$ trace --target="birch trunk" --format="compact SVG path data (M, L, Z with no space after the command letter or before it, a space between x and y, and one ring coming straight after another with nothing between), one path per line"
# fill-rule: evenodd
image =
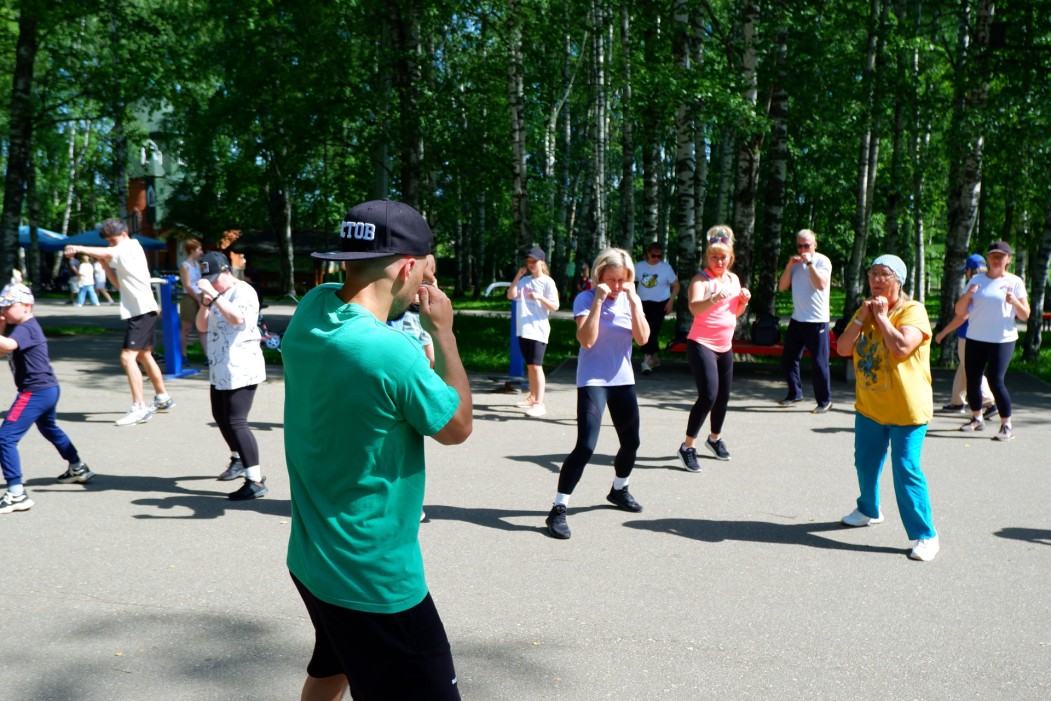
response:
M510 51L508 73L508 99L511 127L512 175L512 216L518 247L523 250L532 245L532 237L529 225L527 192L526 187L526 137L522 43L521 9L519 0L510 0L508 12L509 47Z
M632 56L631 33L631 3L627 0L622 0L621 7L620 26L621 50L623 58L623 87L621 93L621 108L622 112L621 143L622 152L620 192L621 234L620 246L631 253L634 246L635 218L634 177L635 165L635 148L633 132L634 112L632 106Z
M1031 270L1029 300L1031 311L1027 324L1027 332L1022 357L1024 361L1035 362L1038 358L1042 340L1042 314L1044 306L1048 275L1048 267L1051 262L1051 198L1049 198L1045 210L1045 217L1041 239L1036 255L1032 263Z
M750 287L754 272L754 238L758 174L760 159L761 134L749 133L739 135L739 143L734 201L735 264L734 269L743 287ZM741 36L743 48L741 66L742 96L752 116L756 114L757 89L755 33L760 11L759 5L751 0L742 0L741 15Z
M676 182L676 224L678 243L677 275L686 285L696 272L698 261L698 250L696 236L694 190L695 161L692 112L693 103L684 100L677 108L675 114L676 148L675 162ZM674 61L676 68L682 75L691 70L690 37L691 26L688 1L676 0L672 28ZM685 304L680 303L677 312L677 328L681 328L688 320Z

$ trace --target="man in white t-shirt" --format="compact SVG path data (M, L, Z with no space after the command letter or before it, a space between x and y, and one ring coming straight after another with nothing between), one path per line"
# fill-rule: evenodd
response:
M832 268L830 259L817 251L816 237L813 231L804 228L797 233L797 255L790 257L778 283L779 291L792 289L793 311L785 337L782 359L782 368L788 384L788 394L778 405L789 406L803 400L799 365L804 349L809 350L812 360L813 389L817 405L810 413L819 414L827 413L831 408L829 362L830 347L829 334L830 311L829 306L830 281Z
M152 355L155 339L155 330L158 308L151 286L149 269L144 250L139 242L129 236L125 223L120 218L110 218L103 222L100 232L109 247L66 246L64 254L67 258L80 254L85 254L101 262L108 278L120 291L120 316L128 323L120 359L129 382L133 403L128 413L115 422L119 427L147 422L156 412L172 408L175 402L165 389L162 373ZM149 406L144 401L143 375L139 368L141 363L155 390L155 397Z
M646 246L643 259L635 263L635 276L637 293L642 301L643 311L650 328L650 334L646 344L641 347L643 357L640 368L643 374L650 374L653 368L660 366L659 349L660 332L666 315L672 312L681 286L673 267L664 260L663 247L655 241Z

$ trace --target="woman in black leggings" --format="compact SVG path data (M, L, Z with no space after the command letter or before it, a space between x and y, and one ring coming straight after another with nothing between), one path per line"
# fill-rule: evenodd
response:
M580 350L577 369L577 442L561 468L555 500L546 521L548 533L554 538L567 539L571 536L566 517L569 499L596 447L604 410L607 405L621 444L614 461L616 475L607 500L619 509L639 513L643 508L627 489L640 441L640 422L631 357L632 341L643 345L649 336L649 327L642 309L642 303L634 287L634 267L630 255L622 249L610 248L601 253L593 265L595 288L581 293L574 301L574 313Z
M206 351L209 363L212 414L231 452L230 463L218 479L224 481L245 477L244 484L227 498L237 501L263 497L269 491L260 467L258 446L249 428L247 418L253 402L257 385L265 380L265 366L262 354L258 324L259 302L257 294L252 286L233 277L227 260L222 253L208 252L200 260L202 277L197 285L203 299L195 323L200 334L207 332Z

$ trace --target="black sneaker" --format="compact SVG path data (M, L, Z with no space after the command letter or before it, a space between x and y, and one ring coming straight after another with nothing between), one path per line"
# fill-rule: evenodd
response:
M547 530L552 537L560 539L569 539L571 535L566 516L567 507L562 504L555 504L546 518Z
M228 495L228 499L235 501L249 500L259 498L267 494L269 490L266 486L266 479L264 476L260 481L256 482L246 478L244 484L236 491Z
M718 460L723 461L729 461L731 457L722 440L720 439L713 442L710 437L705 442L706 447L713 453Z
M688 471L696 473L701 471L701 466L698 461L695 448L681 445L678 451L679 456L684 468Z
M621 510L637 513L643 510L642 505L638 503L628 490L627 485L624 488L619 490L612 488L610 492L607 496L607 500Z
M231 458L229 465L217 479L221 481L232 481L244 475L245 469L239 458Z
M94 475L85 463L81 462L69 464L68 469L56 478L58 482L63 484L78 483L82 484L88 482Z
M963 404L949 404L942 406L941 411L947 413L956 414L960 414L965 413L966 406Z
M982 414L984 419L988 420L995 415L998 415L998 410L995 404L992 404L987 407L983 408Z
M779 401L778 405L782 407L786 407L803 401L803 396L792 398L794 397L787 397Z

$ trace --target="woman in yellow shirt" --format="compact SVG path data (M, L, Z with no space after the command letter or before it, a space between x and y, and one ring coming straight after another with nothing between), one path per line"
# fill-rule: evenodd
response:
M927 561L933 560L939 549L939 539L932 521L927 481L921 467L922 446L933 411L929 350L932 332L925 308L902 291L907 268L898 256L882 255L875 259L868 272L871 297L864 301L836 343L840 355L852 355L856 373L855 462L861 494L857 500L857 508L841 520L845 525L855 527L873 525L884 521L880 510L879 479L890 448L896 500L906 532L914 544L908 556L913 559Z

